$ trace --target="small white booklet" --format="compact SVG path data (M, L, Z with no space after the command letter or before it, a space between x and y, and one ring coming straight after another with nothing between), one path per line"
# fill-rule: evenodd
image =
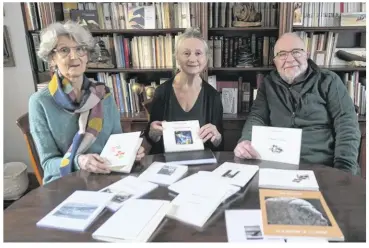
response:
M189 121L181 121L167 122L163 122L162 126L163 128L163 140L165 152L178 152L185 151L204 150L204 146L203 142L200 138L198 133L200 129L200 125L198 120L193 120Z
M301 141L302 137L302 129L292 128L269 127L267 126L253 126L252 131L252 139L251 143L255 150L260 154L261 160L265 160L278 162L292 164L299 164L300 162Z
M171 208L166 217L168 217L199 228L202 228L223 201L224 195L227 194L227 188L218 188L214 190L210 190L203 188L195 192L190 192L188 191L182 192L172 200L171 204Z
M137 199L133 199L128 201L91 235L94 239L109 242L148 242L165 217L170 207L170 202L165 200Z
M115 134L111 134L100 155L107 160L111 170L117 172L130 173L134 164L137 153L142 143L142 138L140 138L140 132L131 132L127 133Z
M147 194L156 189L158 185L141 179L133 176L126 176L126 177L100 190L102 192L112 193L115 195L107 207L113 211L117 211L127 200L132 199L139 198Z
M267 238L263 236L262 229L262 219L260 210L225 210L225 218L227 234L228 242L232 243L235 242L274 242L283 243L286 241L281 238Z
M315 176L314 171L308 170L289 170L266 168L261 168L259 172L259 187L262 188L280 189L299 190L315 191L319 191L319 186Z
M180 179L186 174L188 170L188 166L182 165L171 164L167 164L162 162L154 162L143 172L140 174L139 178L145 180L149 181L153 183L156 183L163 186L167 186L172 184Z
M62 229L74 231L85 231L90 225L101 213L105 209L106 205L110 202L114 195L108 193L91 191L83 191L77 190L56 207L37 223L36 225L40 227L44 227Z
M237 163L225 162L215 169L212 173L221 177L229 181L230 184L238 186L242 188L243 187L252 179L259 169L259 166L255 165L239 164Z
M222 202L226 201L230 197L240 191L240 187L230 184L228 180L223 178L216 175L211 172L205 171L199 171L199 172L191 175L180 180L173 184L168 187L169 191L171 191L179 194L188 192L209 191L214 191L226 189L226 193L222 199Z

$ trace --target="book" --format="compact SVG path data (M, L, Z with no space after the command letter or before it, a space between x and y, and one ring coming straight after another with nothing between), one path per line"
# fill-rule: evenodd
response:
M258 126L252 126L252 139L251 143L254 149L260 154L261 160L265 160L298 165L300 161L301 141L302 133L302 129L294 128L282 128L278 127Z
M153 236L156 230L163 221L170 208L170 202L163 200L139 199L132 199L134 200L128 201L103 224L92 234L93 239L109 242L146 242L153 238Z
M242 188L243 187L251 180L258 171L259 170L259 166L254 165L240 164L228 162L225 162L215 169L212 173L221 177L229 181L230 184L238 186Z
M240 191L240 187L230 184L229 181L210 172L206 171L199 171L199 172L191 175L180 180L173 184L168 187L169 191L179 194L186 192L190 192L207 191L215 191L218 189L222 190L226 188L226 193L221 201L225 201L235 194Z
M259 172L259 188L283 189L296 190L319 191L319 186L315 176L314 171L308 170L286 170L280 169L262 168Z
M130 173L134 164L137 153L142 143L143 138L140 138L140 132L131 132L127 133L115 134L110 135L110 136L101 153L100 156L106 159L111 171L127 173Z
M263 223L262 225L264 236L277 238L281 237L288 238L303 238L312 239L316 238L323 239L330 241L344 241L344 236L342 233L320 191L308 191L286 190L259 189L259 197Z
M92 223L102 212L105 208L108 203L110 202L114 195L107 193L102 192L84 191L77 190L73 193L44 217L39 221L35 224L39 227L43 227L61 229L74 231L78 231L82 232L86 230Z
M163 128L163 140L165 152L178 152L187 151L204 150L204 146L203 142L200 138L198 133L200 129L200 125L198 120L192 120L188 121L181 121L167 122L163 122L162 126Z
M139 178L145 180L164 186L166 186L170 185L174 183L184 176L187 172L188 171L188 167L184 165L168 164L161 162L154 162L143 172L139 175Z
M217 160L213 153L210 149L207 149L199 151L177 152L164 153L165 161L168 164L191 165L208 164L212 164L217 163Z
M114 194L114 196L110 202L107 207L111 210L115 212L128 200L139 198L151 192L156 189L158 185L141 179L134 176L126 176L126 177L100 190L99 192L105 192Z

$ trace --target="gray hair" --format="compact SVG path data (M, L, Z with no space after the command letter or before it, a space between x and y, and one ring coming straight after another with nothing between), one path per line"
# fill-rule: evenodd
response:
M191 38L195 38L200 40L203 42L206 56L208 57L209 53L208 44L206 40L204 39L202 34L198 28L187 28L184 33L178 36L177 41L175 47L175 54L177 54L178 50L180 44L183 40Z
M49 62L49 60L54 48L57 46L58 37L63 36L67 36L74 40L78 44L87 46L89 51L92 52L97 49L96 42L89 31L79 24L72 21L68 21L65 23L57 22L50 25L42 31L40 36L41 40L39 50L37 54L43 61Z

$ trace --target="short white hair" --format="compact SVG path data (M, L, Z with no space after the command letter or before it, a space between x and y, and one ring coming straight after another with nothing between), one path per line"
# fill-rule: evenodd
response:
M51 56L57 44L58 38L61 36L67 36L74 40L78 44L87 46L89 51L92 52L99 48L96 47L96 42L89 31L77 23L72 21L68 21L65 23L58 22L50 24L47 28L42 30L40 36L41 40L39 50L37 54L43 61L49 62Z
M182 41L186 39L193 38L195 38L200 40L203 42L204 46L205 53L208 58L209 53L208 48L208 42L204 39L202 34L198 28L187 28L184 33L178 36L177 41L175 47L175 53L177 56L179 46Z

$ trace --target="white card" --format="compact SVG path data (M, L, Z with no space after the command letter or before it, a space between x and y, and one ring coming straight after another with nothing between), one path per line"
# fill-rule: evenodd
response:
M254 176L259 169L259 166L253 165L242 164L227 162L225 162L215 169L212 173L217 175L229 181L230 184L235 185L240 187L244 187Z
M202 140L199 136L198 133L200 129L200 125L198 119L193 121L183 121L167 122L163 122L162 127L163 125L163 137L165 152L176 152L185 151L204 150L204 145Z
M301 143L302 133L302 129L292 128L285 128L262 126L253 126L252 131L252 139L251 143L253 147L260 155L262 160L272 161L291 164L299 164L300 160Z

